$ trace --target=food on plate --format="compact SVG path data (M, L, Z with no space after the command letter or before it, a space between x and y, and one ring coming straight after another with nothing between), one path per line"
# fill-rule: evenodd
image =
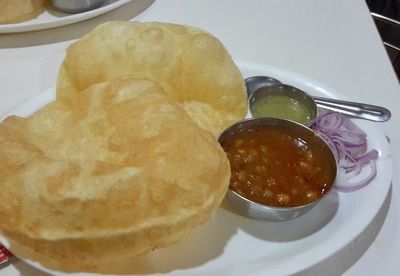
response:
M252 113L255 118L264 117L270 117L286 119L292 120L300 123L305 124L309 122L312 118L311 112L309 110L303 103L297 100L284 95L270 95L265 97L261 98L255 102L253 108Z
M267 117L280 118L295 121L305 125L309 125L314 120L317 115L317 106L313 99L306 93L292 86L281 84L258 88L254 90L249 98L250 111L254 118Z
M69 47L60 71L57 86L57 96L62 100L73 103L79 93L94 83L113 80L121 76L131 75L150 79L158 83L174 101L180 104L194 121L203 128L217 136L224 129L244 117L247 110L247 97L243 77L227 51L220 41L207 32L193 27L163 23L121 22L104 23Z
M74 95L74 102L55 100L27 118L12 116L5 119L0 125L0 230L11 242L11 251L20 257L32 258L53 269L71 271L113 272L136 256L175 243L208 218L211 212L219 206L229 186L230 170L228 159L213 135L196 125L181 107L174 102L157 84L150 80L124 77L113 81L95 84Z
M0 24L15 23L31 19L35 17L43 11L44 0L0 0Z
M307 136L303 134L299 135L296 129L272 123L267 125L260 125L242 124L235 130L230 131L220 139L220 143L226 152L231 165L231 173L230 188L238 194L250 200L264 205L276 207L291 207L304 205L316 201L329 191L334 181L336 174L336 167L332 167L333 157L327 145L321 145L321 140L314 135L311 130Z
M346 116L336 112L326 112L318 116L311 127L326 141L331 148L338 162L339 168L339 172L336 185L335 187L340 191L345 192L351 192L364 187L370 183L377 173L376 162L379 156L379 152L374 149L367 151L367 134L355 124Z

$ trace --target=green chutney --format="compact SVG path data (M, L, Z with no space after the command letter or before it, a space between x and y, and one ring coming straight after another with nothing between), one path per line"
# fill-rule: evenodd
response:
M308 107L302 102L284 95L270 95L259 99L254 103L252 111L253 116L257 118L262 117L271 117L285 119L293 120L302 124L307 124L312 118L312 113Z

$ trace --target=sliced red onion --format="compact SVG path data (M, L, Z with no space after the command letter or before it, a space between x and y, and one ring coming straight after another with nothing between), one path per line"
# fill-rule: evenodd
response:
M341 171L343 169L339 169L339 171L336 185L335 186L336 189L342 192L352 192L362 188L369 184L376 175L377 173L376 166L376 162L372 161L367 165L369 166L369 170L368 174L361 179L360 179L356 181L351 181L351 178L356 176L357 175L352 175L349 177L345 177L350 175L349 174ZM362 169L365 170L365 167Z
M362 188L369 184L376 175L377 171L375 162L379 155L378 151L374 150L367 151L367 135L355 124L347 117L341 114L334 112L328 112L317 117L311 128L315 130L327 143L331 148L338 162L338 175L335 186L337 190L344 192L351 192Z

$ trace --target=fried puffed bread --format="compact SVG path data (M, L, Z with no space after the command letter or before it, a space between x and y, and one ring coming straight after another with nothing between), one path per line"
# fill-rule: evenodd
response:
M0 0L0 24L15 23L31 19L35 17L42 12L43 8L44 0Z
M60 99L73 102L80 92L95 83L113 80L121 76L130 75L147 78L157 82L172 99L180 104L197 124L217 136L227 127L243 118L247 110L247 97L243 77L227 51L220 41L207 32L193 27L163 23L117 22L102 24L70 46L68 50L58 78L57 95Z
M32 258L53 269L71 271L114 272L123 263L128 263L136 256L175 243L208 218L211 212L219 206L228 188L230 175L229 162L214 136L194 123L182 108L167 96L159 86L150 80L131 78L121 78L110 82L96 84L77 94L74 104L58 100L47 105L27 118L12 116L5 119L0 125L0 230L11 242L11 251L19 257Z

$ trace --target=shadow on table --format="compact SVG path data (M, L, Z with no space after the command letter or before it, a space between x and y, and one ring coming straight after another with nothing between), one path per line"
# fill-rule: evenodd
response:
M392 195L392 185L382 206L377 214L372 221L357 238L357 245L356 247L351 243L339 251L334 256L330 257L318 264L306 270L296 274L296 276L319 275L322 273L327 276L332 275L342 275L355 263L359 260L368 249L373 242L380 231L386 219L390 206ZM336 260L338 259L342 260L340 262ZM340 263L340 266L336 264ZM329 273L326 271L332 271Z
M137 16L150 7L154 0L134 0L114 10L107 13L87 20L64 26L45 30L7 34L0 34L0 48L16 48L36 46L61 42L76 39L87 33L100 24L108 21L123 20L130 20Z

